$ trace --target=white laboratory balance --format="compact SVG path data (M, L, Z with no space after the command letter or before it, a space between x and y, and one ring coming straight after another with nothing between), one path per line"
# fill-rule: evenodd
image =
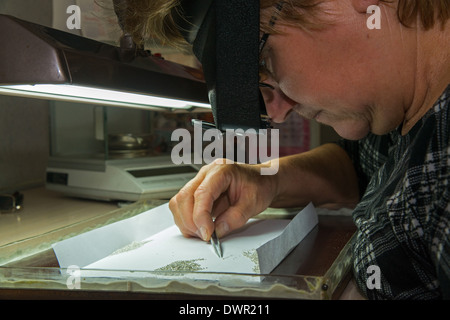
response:
M170 114L147 110L87 105L83 104L55 101L51 105L50 142L50 156L46 172L46 188L71 196L91 199L111 201L135 201L145 199L169 199L199 171L201 165L187 164L175 165L171 160L170 154L171 146L171 132L178 126L188 125L191 115L187 114Z

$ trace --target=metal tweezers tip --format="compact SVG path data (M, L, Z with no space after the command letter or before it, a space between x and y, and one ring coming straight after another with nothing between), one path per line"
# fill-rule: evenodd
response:
M223 257L223 255L219 239L214 231L211 237L211 244L212 244L217 255L221 258Z

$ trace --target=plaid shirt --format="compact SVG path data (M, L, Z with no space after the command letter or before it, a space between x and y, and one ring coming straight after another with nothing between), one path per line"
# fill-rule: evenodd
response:
M338 143L349 153L357 171L362 198L352 214L358 230L353 244L354 264L354 275L359 287L369 299L429 299L450 298L450 250L448 237L450 228L450 90L450 85L429 112L403 137L399 129L383 136L370 135L359 141L348 141L344 140ZM372 280L373 271L368 266L376 266L380 272L380 289L366 284Z

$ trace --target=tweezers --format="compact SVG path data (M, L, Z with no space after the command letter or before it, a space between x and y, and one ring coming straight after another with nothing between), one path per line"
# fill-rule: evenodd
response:
M214 249L217 255L221 258L223 257L223 255L220 242L218 237L217 236L215 231L214 231L211 236L211 237L210 241L213 246Z

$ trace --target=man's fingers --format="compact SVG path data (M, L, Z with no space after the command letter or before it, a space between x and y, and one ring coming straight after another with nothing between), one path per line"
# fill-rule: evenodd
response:
M212 212L215 201L228 189L230 182L229 174L208 174L202 182L194 192L194 197L193 220L199 231L203 240L208 241L214 229L214 224L212 220Z
M215 222L215 227L216 233L219 238L224 236L234 230L238 229L244 225L252 215L254 209L250 207L250 208L245 205L241 202L242 203L235 206L231 206L218 217Z
M194 209L194 197L193 195L198 186L202 182L204 176L204 172L200 171L197 175L184 186L179 191L169 202L169 207L172 212L174 219L175 224L177 225L181 233L186 237L190 237L197 236L201 238L201 236L196 225L194 224L193 217L192 213Z
M243 226L249 218L266 208L270 201L269 197L258 195L261 188L265 191L264 186L255 174L253 167L228 165L215 162L202 168L194 179L187 183L176 196L172 198L169 204L173 214L175 222L184 236L197 236L205 241L209 240L214 230L221 237ZM216 218L214 223L212 217Z

